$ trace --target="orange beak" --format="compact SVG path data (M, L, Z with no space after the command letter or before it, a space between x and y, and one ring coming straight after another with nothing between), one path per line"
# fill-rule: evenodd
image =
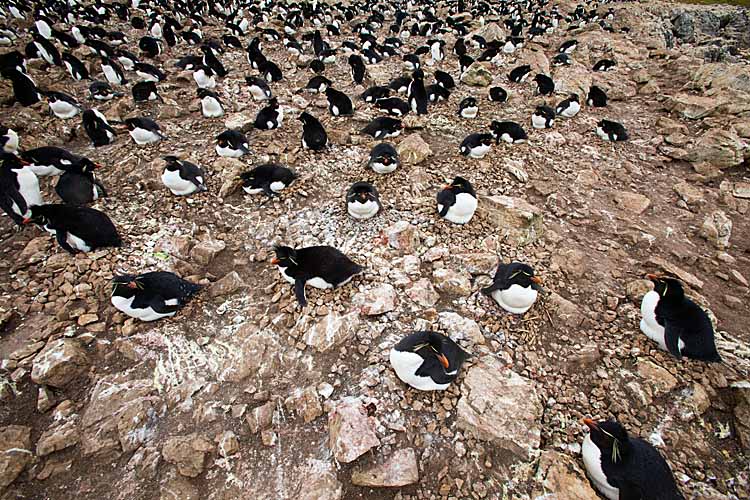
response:
M30 223L33 221L29 218L24 218L22 222L25 225Z
M530 278L531 281L536 284L540 284L542 283L542 279L541 278L537 276L534 276Z
M449 367L449 362L446 356L442 354L438 354L437 357L441 364L445 369L448 369Z
M450 184L446 185L444 185L443 188L444 190L448 190L452 188L453 186Z
M661 277L657 274L653 274L649 273L651 274L646 274L646 278L653 281L658 279Z
M591 429L591 430L598 429L598 427L597 423L593 420L589 418L585 418L583 419L582 420L582 424L583 423Z
M280 262L278 258L274 258L271 260L271 264L276 265L280 263L278 262Z
M96 163L95 162L94 167L95 169L99 169L103 168L103 165Z
M137 288L137 285L135 281L131 281L133 282L129 282L127 285L128 288L135 289Z

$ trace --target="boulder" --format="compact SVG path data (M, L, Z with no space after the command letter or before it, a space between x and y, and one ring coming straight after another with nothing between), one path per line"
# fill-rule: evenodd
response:
M670 97L666 103L666 109L671 112L677 113L683 117L692 120L698 120L714 114L722 103L713 97L709 97L683 93L679 93Z
M666 369L648 360L639 359L636 368L638 375L648 382L655 394L665 393L670 391L676 387L677 383L677 379Z
M685 203L691 206L696 206L704 202L703 191L686 181L681 181L673 186L673 189Z
M234 113L230 114L225 117L225 125L226 129L236 130L245 133L253 130L254 126L255 117L249 114L239 112L241 113Z
M468 296L472 293L470 276L465 273L446 268L438 268L433 271L433 280L436 288L442 292L454 295L463 296Z
M431 147L424 140L419 133L414 133L407 136L398 144L397 149L400 160L407 165L415 165L421 163L433 154Z
M303 340L307 345L313 347L319 352L325 352L351 338L356 332L360 326L361 320L357 311L352 311L344 315L341 315L335 312L331 312L310 327L304 335Z
M340 500L342 497L342 485L337 478L336 472L330 462L309 458L305 464L296 470L294 477L298 479L300 485L296 488L296 492L291 498L298 500Z
M435 290L431 282L427 278L423 278L413 283L409 288L406 289L406 295L420 306L428 308L434 306L438 301L440 297L438 293Z
M196 477L203 472L206 456L205 455L213 450L213 444L206 439L196 434L192 434L188 436L180 436L168 438L162 449L163 456L166 461L176 466L180 475L187 477Z
M418 228L414 225L407 221L401 220L388 227L385 231L384 236L390 247L398 250L402 255L409 254L413 254L418 247L420 242L420 238Z
M397 296L395 288L390 284L386 283L378 286L355 295L352 302L359 307L360 313L369 316L373 316L383 314L394 310L397 302Z
M639 215L641 214L650 206L651 202L649 198L641 194L628 191L618 191L614 193L614 201L621 209L632 214Z
M217 438L218 444L218 451L219 455L226 458L235 454L239 451L239 441L235 433L231 431L226 431Z
M338 462L350 463L375 446L379 446L380 442L375 432L374 422L368 417L365 409L360 399L356 398L346 398L335 403L329 414L328 426L329 430L329 448Z
M218 373L221 380L231 382L240 382L250 376L264 377L276 372L280 364L280 360L278 355L280 341L278 336L273 331L266 329L259 329L252 323L245 323L233 336L233 349L229 350L222 359L222 365ZM304 328L308 324L302 321L294 328ZM306 320L311 320L310 316L305 316Z
M171 477L162 484L160 490L160 495L159 500L201 500L201 496L198 488L191 483L187 478L172 473L175 477Z
M577 305L554 292L550 292L548 296L547 301L556 317L561 320L562 325L571 328L576 328L582 324L584 316Z
M750 183L744 182L737 182L733 184L732 195L737 198L750 199Z
M317 390L312 386L304 388L296 388L286 399L284 403L287 409L302 417L305 423L311 422L323 414L323 410L321 406Z
M735 402L733 411L736 430L740 442L745 452L750 451L750 381L746 380L743 380L732 383L730 387ZM0 491L2 485L0 482ZM0 471L3 469L0 466Z
M592 74L589 68L574 60L571 65L565 66L555 67L553 77L556 87L558 93L567 95L572 94L577 94L581 103L585 103L590 88L592 84Z
M212 163L212 170L218 173L222 181L219 193L220 197L224 198L238 189L241 184L240 174L250 169L250 166L238 159L222 157Z
M481 358L467 371L461 384L461 396L457 408L457 426L478 439L489 441L498 448L506 451L521 460L528 460L540 445L542 405L534 382L512 371L494 356L489 355Z
M384 463L363 469L355 470L352 474L351 482L355 485L369 487L400 487L415 483L419 480L419 476L417 460L415 451L411 448L404 449L395 451Z
M477 322L469 318L466 318L454 312L444 311L439 313L438 317L440 326L443 331L454 340L458 341L463 340L467 341L471 344L485 344L485 339Z
M673 264L658 256L651 256L648 261L649 263L677 276L681 280L694 289L703 289L703 281L698 278L693 274Z
M461 82L471 86L482 87L487 87L493 83L493 75L489 68L490 63L474 62L466 70L461 77Z
M32 429L29 427L17 425L0 426L0 494L4 493L7 488L23 471L34 459L33 453L31 451L31 433Z
M245 417L251 433L255 434L263 430L269 429L273 424L273 418L277 406L275 401L270 401L249 411Z
M492 196L484 196L480 195L477 214L490 223L494 230L499 231L502 236L507 238L511 244L523 246L535 242L544 232L544 228L542 211L521 198L500 195Z
M89 364L88 356L77 340L66 338L49 341L45 347L34 359L31 377L33 382L58 388L62 388L82 374Z
M245 284L239 275L236 271L231 271L216 282L208 289L209 296L214 297L226 296L234 293L245 286Z
M732 232L732 221L723 210L717 210L707 215L700 230L700 235L714 245L717 249L725 249L730 246L729 240Z
M595 500L599 498L575 460L557 451L547 450L541 454L536 475L536 479L543 487L545 495L540 494L535 498L548 498L552 500Z
M79 442L80 437L75 420L69 420L59 425L54 425L42 434L37 442L36 449L37 456L42 457L57 451L73 446Z
M682 157L681 159L695 163L700 163L705 162L717 168L726 168L741 165L744 161L744 152L745 146L733 128L713 128L704 133Z
M193 260L199 265L206 266L210 264L216 257L216 256L226 248L226 243L221 240L208 239L197 243L192 249L190 253Z

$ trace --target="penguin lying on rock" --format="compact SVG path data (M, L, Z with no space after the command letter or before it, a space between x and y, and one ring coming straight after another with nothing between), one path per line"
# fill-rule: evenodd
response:
M181 308L203 287L184 280L171 272L161 272L151 272L138 275L125 275L115 276L112 281L111 302L115 308L129 316L144 321L152 321L172 316Z
M445 390L457 378L460 368L469 355L450 338L442 334L430 331L419 331L406 336L392 348L389 358L390 363L400 380L418 390L427 391Z
M537 299L540 288L541 279L534 275L534 271L530 266L517 262L513 262L509 264L499 264L493 279L492 285L482 289L482 293L491 297L505 310L514 314L523 314L530 309Z

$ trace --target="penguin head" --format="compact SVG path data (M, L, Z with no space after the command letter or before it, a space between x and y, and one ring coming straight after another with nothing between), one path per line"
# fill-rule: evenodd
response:
M280 267L289 268L296 268L299 264L298 258L296 250L287 246L277 245L274 246L275 258L271 262L271 263Z
M684 298L684 290L679 280L673 278L655 274L648 274L647 278L651 280L654 284L654 290L659 294L660 298L669 301L682 301Z
M347 202L356 202L365 203L368 201L377 201L378 197L377 191L373 185L367 182L361 181L353 184L350 188L347 197Z
M463 193L473 193L473 188L469 182L465 179L457 175L450 184L444 186L444 189L452 191L456 195Z
M525 288L539 289L542 282L541 278L534 275L534 271L532 267L526 264L514 262L507 266L506 271L507 273L506 282L507 288L515 284Z
M415 80L423 80L424 78L424 71L420 69L416 69L412 74L412 78Z
M125 275L120 275L114 276L111 283L112 287L111 295L130 296L134 295L138 290L142 290L144 287L143 283L138 280L136 275L123 274Z
M461 103L462 107L464 108L475 107L477 106L477 102L476 98L472 97L468 97L464 99L463 99Z
M98 164L87 158L83 157L75 165L80 169L80 173L87 174L93 173L97 169L102 167L102 165Z
M19 170L30 164L27 161L11 153L3 152L0 155L0 160L2 163L3 168L14 170Z
M570 94L569 99L574 102L579 102L579 97L577 94L573 93L574 94Z
M178 170L180 167L179 163L179 159L176 156L172 155L167 155L162 158L166 163L165 167L167 170L174 171Z
M298 117L298 120L304 123L308 123L313 117L308 113L303 111Z
M23 224L28 224L33 223L42 226L48 224L53 217L55 212L57 209L55 205L34 205L30 207L30 216L23 220Z
M629 439L628 434L623 426L613 419L597 422L591 419L585 418L582 422L589 427L591 440L601 451L602 457L606 457L614 464L622 463L629 450Z

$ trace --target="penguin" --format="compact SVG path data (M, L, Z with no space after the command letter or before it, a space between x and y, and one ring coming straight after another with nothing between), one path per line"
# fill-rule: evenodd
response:
M580 110L580 106L579 99L577 94L571 94L568 98L562 101L556 106L555 111L556 114L565 118L571 118L575 116Z
M622 124L610 120L602 119L597 124L596 132L599 137L606 141L626 141L629 137L625 129Z
M445 55L444 50L445 40L434 39L427 42L430 47L430 51L431 57L433 61L438 62L443 60Z
M398 77L391 81L388 86L392 90L398 93L406 93L411 82L411 78L407 77Z
M62 148L54 146L45 146L24 151L21 155L24 160L28 162L31 170L38 176L54 176L59 175L68 170L81 161L81 157L77 156Z
M269 60L265 60L260 63L258 69L263 76L267 82L277 82L283 80L283 74L280 69L276 64Z
M446 100L450 97L450 93L448 90L437 84L431 84L426 87L427 98L429 103L438 102L442 100Z
M433 75L438 85L442 87L447 90L453 90L456 86L455 82L451 75L446 72L440 70L436 70Z
M203 53L203 64L211 69L214 73L220 77L225 77L228 73L223 65L209 45L204 44L200 47Z
M193 55L189 55L181 58L176 61L175 66L182 70L194 70L202 65L202 57Z
M182 279L173 273L164 271L143 273L139 275L119 275L114 277L112 281L111 303L118 310L131 317L147 322L173 316L183 307L201 290L202 286Z
M40 226L48 232L55 235L57 241L61 248L72 254L80 252L90 252L102 247L120 247L122 242L114 225L107 215L97 210L86 207L78 207L60 204L46 204L31 207L31 215L24 220L24 224L34 223Z
M238 37L233 35L227 34L222 35L222 41L225 46L232 48L241 49L243 48L241 42Z
M365 91L361 96L362 100L368 103L373 103L381 99L389 98L391 90L389 87L381 86L372 86Z
M52 27L54 24L49 18L43 15L37 14L34 24L38 33L44 38L48 40L52 39Z
M2 147L2 151L8 153L17 154L19 145L19 138L17 133L13 129L0 125L0 146Z
M197 96L201 101L201 110L204 117L209 118L214 118L224 116L224 111L222 103L218 95L210 90L202 88L197 88Z
M461 154L470 158L479 159L483 158L488 153L491 148L492 143L494 139L492 135L488 133L472 133L463 140L459 148Z
M498 86L496 87L491 87L489 90L489 97L490 101L494 102L498 102L502 103L507 101L508 97L508 92L503 88Z
M537 93L541 95L552 95L555 90L555 85L554 81L550 77L540 73L535 76L534 80L537 84Z
M270 262L277 266L283 278L290 283L294 284L294 290L298 303L304 308L307 304L305 289L306 284L322 289L337 288L347 283L355 276L363 272L364 268L351 260L344 254L331 246L315 246L296 249L286 246L274 246L275 258Z
M162 47L160 42L156 38L149 36L143 36L139 41L138 46L141 51L148 57L153 59L160 55L162 51Z
M328 136L323 126L317 118L306 112L302 112L297 119L303 123L302 139L301 139L303 148L315 151L322 151L328 146Z
M283 111L276 98L274 96L268 103L268 105L260 110L255 118L254 127L260 130L272 130L281 127L283 120Z
M382 207L379 200L379 194L374 185L363 181L354 183L349 189L346 195L347 211L351 217L360 220L370 219L376 215Z
M58 66L62 66L62 60L59 51L51 41L46 39L45 38L35 34L33 37L33 44L36 48L39 55L44 61L51 65Z
M14 94L14 99L23 106L32 106L41 100L42 95L35 83L28 75L13 68L5 70L3 76L11 80Z
M6 77L5 73L8 71L15 70L22 73L27 73L26 60L25 56L17 50L15 50L0 54L0 71L4 77Z
M113 98L122 96L123 94L119 92L115 92L109 84L109 83L101 81L93 81L89 87L90 97L96 100L104 101L108 101L113 99Z
M77 81L88 80L90 77L88 70L82 61L69 52L64 52L61 57L63 64L66 68L73 79Z
M216 88L216 81L213 70L207 66L201 65L195 68L193 72L193 78L199 88L209 89L210 90Z
M329 87L324 91L327 98L330 112L332 116L351 116L353 113L353 104L350 98L346 94L331 87Z
M458 113L460 117L465 118L472 119L477 117L478 111L478 104L476 98L472 97L465 97L459 104L459 108Z
M145 117L126 118L125 123L128 129L130 135L134 142L139 145L143 145L155 143L167 137L162 133L158 124L152 119Z
M102 58L100 65L107 81L111 84L118 85L126 84L129 81L125 78L123 70L119 64L110 58Z
M508 36L503 46L502 51L507 54L513 53L518 49L522 48L524 44L524 37L518 37Z
M411 111L419 115L423 115L427 113L428 99L423 79L424 75L421 70L416 70L412 76L412 81L407 90L408 101Z
M390 115L400 117L408 114L410 110L409 105L407 102L397 97L390 97L388 98L384 98L377 100L375 104L377 108L387 112Z
M399 379L408 385L418 390L425 391L439 391L447 389L458 376L459 371L469 355L450 338L440 333L429 331L418 331L406 336L391 349L389 356L390 363Z
M38 178L33 172L26 161L9 152L1 152L0 157L0 202L0 207L16 224L21 225L26 217L30 216L30 207L43 204Z
M437 209L440 216L451 222L458 224L466 224L471 220L476 210L478 203L477 197L473 187L467 180L457 176L452 182L444 187L437 195Z
M156 67L148 63L136 62L133 67L137 75L144 81L160 82L166 80L166 74L160 70Z
M388 117L377 117L369 122L361 131L364 134L370 135L376 139L392 138L400 135L402 128L402 124L400 120Z
M235 130L227 130L216 136L217 144L215 148L218 155L225 157L238 158L247 153L250 153L248 142L248 140L244 134Z
M491 129L491 134L495 137L497 144L501 140L510 144L518 144L526 142L529 137L521 125L511 121L492 121L490 129Z
M568 54L561 53L556 55L552 59L552 65L556 67L564 66L568 66L572 64L572 61Z
M396 170L400 165L400 160L399 155L395 147L389 143L380 143L371 148L370 156L368 164L371 169L377 173L382 174L390 173Z
M135 103L139 103L157 100L163 102L163 98L158 94L158 90L155 81L143 81L135 84L131 90L133 99Z
M531 72L531 68L530 65L523 65L515 68L509 73L508 77L511 82L518 83L523 83Z
M47 98L50 111L58 118L65 119L69 119L74 117L81 111L81 107L75 98L62 92L52 91L47 91L43 93Z
M258 77L254 76L247 76L245 79L250 91L254 101L262 101L267 100L272 98L272 92L266 81Z
M649 291L642 300L640 329L648 337L659 345L660 349L667 351L679 359L683 356L692 359L708 362L720 362L721 358L717 350L715 343L713 326L706 312L694 302L686 297L681 283L677 279L652 274L646 276L654 283L654 290Z
M126 71L133 71L139 61L137 57L129 51L122 49L118 49L116 52L116 56L117 60Z
M169 155L162 158L166 163L161 176L162 183L176 196L184 196L199 192L207 191L204 181L205 174L201 168L194 164L188 161L178 159L176 156Z
M325 72L325 64L321 61L317 59L313 59L309 64L309 69L314 73L319 74ZM364 79L364 75L362 78Z
M105 42L95 39L87 38L85 43L89 47L92 54L98 56L102 58L111 58L115 57L114 49Z
M351 70L352 79L355 84L362 84L365 78L366 74L366 68L361 56L354 54L349 56L348 60Z
M251 170L240 175L243 190L249 194L256 194L263 193L271 198L290 186L298 177L297 173L286 167L278 164L268 163L256 167Z
M418 55L414 54L407 54L402 57L404 64L404 68L409 71L414 71L420 69L421 65L420 60Z
M495 300L502 309L513 314L523 314L528 311L537 300L541 282L540 278L535 275L534 271L529 265L517 262L512 262L508 264L499 264L494 276L492 285L481 290L486 295Z
M459 67L461 76L463 76L470 66L475 62L473 58L468 55L465 54L459 57Z
M572 39L566 41L561 44L558 50L559 53L571 54L577 47L578 42L574 39Z
M82 113L82 121L85 131L95 147L107 145L113 142L116 136L116 132L109 124L105 116L96 109L92 108L87 110Z
M90 204L102 197L107 197L107 192L103 185L95 177L93 172L94 164L89 160L87 164L82 165L79 171L66 171L60 176L54 190L65 204L77 206Z
M583 440L581 451L586 472L596 490L609 500L627 500L631 499L650 500L684 500L684 496L680 492L668 463L652 445L642 439L630 437L624 427L614 419L598 422L587 418L582 421L590 430Z
M309 80L307 84L302 90L307 91L313 93L323 93L332 83L329 79L324 76L320 75L315 75Z
M612 60L608 59L603 59L596 62L593 67L593 71L598 72L604 72L614 70L616 66L616 62Z
M600 87L596 86L590 86L589 93L587 99L587 105L594 107L607 107L607 96L605 92Z
M555 113L553 109L547 106L541 105L543 106L537 106L534 112L531 117L531 121L533 128L540 129L550 128L554 125Z

